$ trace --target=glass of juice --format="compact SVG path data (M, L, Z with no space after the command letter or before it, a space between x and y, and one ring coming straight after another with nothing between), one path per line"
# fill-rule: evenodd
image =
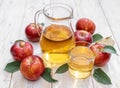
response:
M69 66L69 71L72 76L76 78L80 78L83 79L89 77L93 68L94 64L94 60L95 56L91 49L90 49L88 45L87 46L83 46L83 42L82 45L80 41L80 43L78 42L77 42L75 47L71 50L70 51L69 56L70 54L70 60L68 64Z

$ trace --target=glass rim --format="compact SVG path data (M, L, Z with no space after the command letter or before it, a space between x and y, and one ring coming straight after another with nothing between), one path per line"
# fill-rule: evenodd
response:
M74 47L70 50L69 49L68 53L71 59L72 56L72 58L75 57L84 57L86 56L79 55L81 56L75 56L71 54L71 52L75 47L79 46L89 48L93 53L94 55L94 53L90 48L91 43L84 41L77 41L72 44L76 46ZM79 44L82 43L84 43L82 42L89 44L87 46ZM75 44L79 43L78 44L78 45ZM94 57L95 59L95 54ZM86 57L86 58L87 58L88 57Z
M92 44L90 42L84 41L77 41L73 42L78 45L75 46L84 46L88 47Z
M69 45L72 46L72 45L79 46L83 46L90 47L90 46L92 43L85 41L76 41L71 44ZM73 48L74 48L74 47L73 46Z
M44 6L43 10L43 14L48 18L52 20L64 20L73 18L73 11L72 7L67 4L63 3L54 3L52 4L48 4ZM56 18L48 15L46 12L47 9L54 8L54 7L58 7L63 8L69 11L70 14L68 16L59 18ZM70 9L67 9L68 8Z
M90 47L91 43L90 43L86 41L76 41L69 45L70 47L68 48L71 48L69 51L69 52L75 47L72 47L72 49L71 46L75 45L76 46L81 46ZM84 44L83 45L83 43L84 43ZM86 44L87 44L87 45L86 46Z

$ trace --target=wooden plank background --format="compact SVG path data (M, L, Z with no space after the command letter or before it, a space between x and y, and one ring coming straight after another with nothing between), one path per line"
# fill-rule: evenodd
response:
M8 62L13 61L12 57L10 53L10 48L14 41L18 39L22 39L28 41L24 33L25 28L29 23L33 22L34 15L36 11L43 8L46 4L51 3L65 3L70 5L74 10L74 18L72 19L73 27L78 19L84 17L85 17L89 18L95 22L96 26L96 31L94 32L102 34L104 37L108 36L112 36L112 37L115 41L115 47L119 55L120 55L120 12L120 0L70 0L0 0L0 59L0 88L120 88L120 76L119 78L120 72L120 68L119 70L120 64L120 56L112 55L112 56L108 64L102 68L110 77L112 81L112 85L104 85L99 83L94 80L92 76L88 78L83 80L81 79L74 79L70 76L68 72L65 73L61 75L58 74L52 74L54 78L58 79L60 81L56 83L49 83L44 80L45 79L40 78L39 80L35 81L29 81L24 78L19 71L12 74L8 73L4 71L5 66ZM32 43L34 48L34 54L40 55L41 52L39 48L39 44L37 43ZM53 68L53 73L56 69L57 68Z

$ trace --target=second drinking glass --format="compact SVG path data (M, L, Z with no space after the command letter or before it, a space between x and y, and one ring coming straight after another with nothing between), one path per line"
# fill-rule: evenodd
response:
M89 43L86 42L86 43L79 41L81 42L76 42L75 45L76 45L72 50L71 49L69 53L70 57L70 60L68 64L69 66L69 70L70 74L76 78L83 78L81 79L86 78L91 74L91 72L94 66L94 60L95 56L93 52L89 47Z

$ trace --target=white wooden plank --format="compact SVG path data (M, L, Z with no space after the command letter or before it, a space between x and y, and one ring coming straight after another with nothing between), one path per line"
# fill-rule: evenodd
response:
M120 44L119 37L120 37L118 33L120 32L119 29L119 24L116 24L120 22L119 18L120 12L119 14L119 9L120 1L116 0L114 2L111 0L102 0L98 2L97 0L70 0L59 0L61 1L53 0L26 0L0 0L3 1L0 5L0 37L1 35L0 40L1 41L0 46L0 55L1 59L0 70L0 88L8 88L10 84L10 88L81 88L79 87L86 88L120 88L120 80L119 76L120 72L119 67L120 60L120 56L113 55L112 55L111 59L107 65L101 68L110 76L113 84L109 86L108 85L104 85L97 82L92 78L90 76L88 79L82 80L76 80L70 77L69 73L67 72L64 74L58 75L60 74L55 74L53 73L53 77L59 80L60 81L54 84L49 83L42 79L42 78L37 81L29 81L24 78L23 77L19 71L15 73L12 75L4 71L3 71L6 64L10 61L12 61L11 56L9 50L11 46L16 39L23 39L27 41L28 41L25 36L24 31L25 27L31 22L33 22L33 18L34 14L38 9L42 9L45 4L56 2L62 2L71 5L74 9L74 16L73 23L75 26L75 22L80 18L83 17L87 17L91 19L95 22L97 28L95 33L99 33L105 36L112 36L111 29L118 44L119 45ZM32 43L34 47L35 51L34 54L38 54L41 53L39 48L39 44L37 43ZM117 50L119 55L120 55L120 53L118 49ZM102 5L102 9L105 11L100 10ZM53 68L53 72L54 71L57 69ZM117 46L115 43L115 48L117 48ZM92 80L94 82L94 86L92 82ZM107 22L106 20L107 17Z
M66 73L62 74L55 74L55 72L57 68L53 68L53 78L57 79L59 81L56 83L51 84L53 85L53 88L93 88L93 84L92 81L91 76L85 79L76 79L72 77L68 71Z
M19 38L24 40L27 41L28 41L25 35L25 28L29 23L33 23L34 21L34 15L37 10L43 9L44 5L50 2L51 1L47 0L47 2L43 0L26 0L25 4L23 5L25 5L24 12L22 16L23 16L22 23L20 29L20 33ZM51 83L50 83L46 81L42 78L38 79L40 80L34 81L29 81L22 76L20 72L15 72L17 73L13 74L11 84L11 88L51 88ZM32 43L32 44L34 48L34 54L36 55L40 55L41 52L40 49L39 43L35 43L29 42L31 43ZM23 2L25 0L21 1ZM18 5L20 5L19 2Z
M41 77L36 81L29 81L23 77L21 73L20 72L16 72L16 74L15 72L12 78L11 87L9 88L51 88L51 84L50 83L48 87L48 83L45 81L47 80L45 80Z
M77 7L79 14L80 17L86 17L91 19L95 22L96 26L96 31L94 32L102 34L104 36L111 36L112 34L110 30L109 26L101 9L99 5L99 4L100 3L95 0L94 1L94 2L90 0L86 0L78 1L76 0L76 1L78 8ZM109 75L111 79L113 84L109 86L108 85L104 85L97 82L93 79L94 83L94 88L117 88L116 86L116 82L113 80L117 79L119 80L116 81L120 80L118 78L118 76L120 73L120 71L118 70L114 70L118 68L116 67L119 67L119 59L115 59L120 57L116 56L117 55L112 55L111 59L108 64L108 69L107 66L103 67L104 71ZM119 50L117 48L118 48L115 44L115 47L117 50L119 54ZM115 72L116 76L116 77L114 76L113 78L113 72ZM107 8L107 3L106 6ZM105 68L107 69L104 69Z
M120 9L119 11L120 5L120 1L118 0L113 0L115 1L111 0L98 0L100 5L103 12L106 17L106 19L114 36L118 44L120 50L120 38L119 40L120 36L120 28L119 30L120 26ZM109 5L108 3L109 1Z
M1 43L0 44L0 55L1 59L0 68L0 87L3 88L8 88L10 85L11 78L11 74L7 72L4 71L5 65L9 62L13 60L10 54L10 48L14 41L18 39L19 32L19 28L21 23L21 15L23 14L19 13L21 11L22 13L22 6L21 4L21 8L17 8L16 3L18 2L19 4L19 1L13 0L4 0L4 1L2 0L2 3L0 7L0 37L1 35L0 39ZM16 13L15 11L16 9Z
M0 0L0 7L1 7L3 0Z

